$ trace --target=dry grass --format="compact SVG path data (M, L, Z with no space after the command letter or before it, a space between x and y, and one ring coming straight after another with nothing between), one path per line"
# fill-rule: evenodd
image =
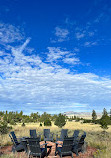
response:
M19 157L18 156L18 154L14 153L16 154L10 153L12 154L6 155L8 154L0 156L0 158L19 158L23 158L23 154L22 157L20 154Z
M84 131L86 131L87 135L86 140L88 143L88 145L95 147L99 150L98 151L95 155L95 158L111 158L111 153L110 155L111 147L111 126L109 126L109 127L106 134L103 133L102 131L103 131L100 127L100 125L94 124L85 124L78 122L67 122L65 126L63 127L69 129L68 131L68 135L72 135L74 130L77 129ZM43 133L43 129L46 128L50 128L51 132L56 133L60 132L61 129L54 125L54 123L53 122L51 127L42 126L41 128L39 125L39 123L29 123L24 127L22 127L21 124L19 124L15 126L13 126L13 130L14 130L17 136L17 137L28 136L29 136L29 130L31 129L35 129L41 133ZM12 143L7 133L6 135L4 135L0 136L0 142L2 146L5 145ZM11 158L10 156L9 158Z

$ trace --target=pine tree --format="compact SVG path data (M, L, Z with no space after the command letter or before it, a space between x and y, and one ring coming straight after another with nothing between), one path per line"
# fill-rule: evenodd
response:
M103 119L101 119L100 124L101 126L100 127L104 129L104 132L107 128L108 130L108 125L107 120Z
M103 111L103 115L106 116L108 115L107 111L104 107Z
M104 130L108 129L108 124L110 124L111 123L110 118L108 115L107 111L104 107L103 111L102 116L100 120L101 129L102 127Z
M100 119L106 119L108 116L107 110L105 108L103 109L102 118Z
M55 121L55 125L61 128L66 124L65 116L60 113L56 119Z
M111 108L110 110L110 120L111 118Z
M94 122L97 118L97 115L95 110L93 110L92 113L92 119Z

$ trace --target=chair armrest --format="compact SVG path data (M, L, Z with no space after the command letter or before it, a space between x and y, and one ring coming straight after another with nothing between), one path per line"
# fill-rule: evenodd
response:
M48 144L49 143L45 143L39 146L41 146L41 147Z
M17 139L24 138L22 137L17 137Z
M23 137L17 137L18 142L20 143L23 139Z
M35 145L31 145L27 144L29 146L35 147Z
M62 145L60 146L64 145L57 142L54 143L57 145Z

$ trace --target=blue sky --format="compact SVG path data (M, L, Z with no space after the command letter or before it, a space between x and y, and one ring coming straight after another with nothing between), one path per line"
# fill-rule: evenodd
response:
M56 113L68 111L74 111L79 112L86 111L90 112L94 109L98 112L102 111L104 107L109 110L111 106L111 50L111 0L77 0L46 0L37 1L27 0L0 0L0 110L17 111L23 110L24 113L28 114L32 112L37 112L41 113L45 111L49 113Z

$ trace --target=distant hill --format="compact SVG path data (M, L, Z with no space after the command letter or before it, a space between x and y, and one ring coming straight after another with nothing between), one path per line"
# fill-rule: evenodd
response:
M70 111L62 113L69 117L71 117L75 115L76 116L90 119L92 118L92 113L90 112L79 112ZM97 113L97 118L99 118L103 115L101 113Z

